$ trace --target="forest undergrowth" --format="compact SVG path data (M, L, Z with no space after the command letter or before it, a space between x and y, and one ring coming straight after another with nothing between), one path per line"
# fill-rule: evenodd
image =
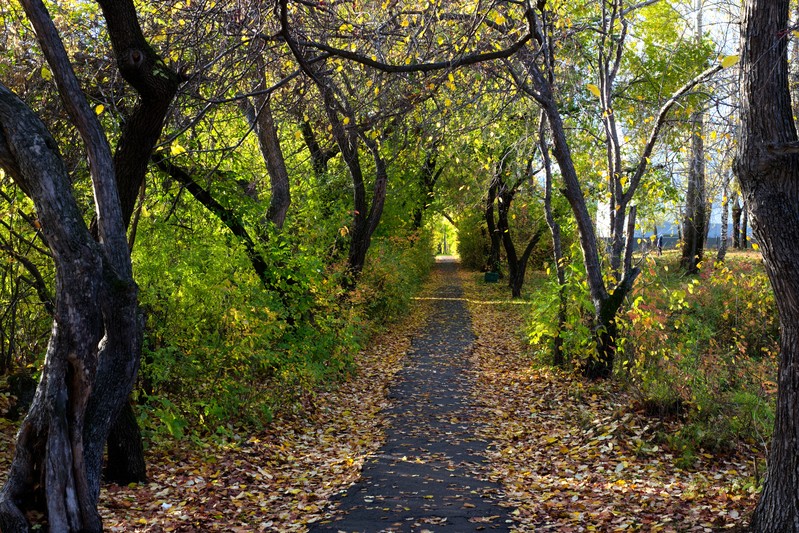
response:
M147 453L149 482L127 486L107 485L101 489L100 510L107 531L144 532L198 532L305 531L308 525L321 519L324 506L328 498L357 479L364 458L379 447L382 437L383 417L380 410L386 406L387 388L393 376L401 367L413 333L423 325L429 304L419 300L405 319L373 337L368 347L355 356L353 373L347 379L314 392L298 411L283 411L261 431L252 434L234 433L223 440L175 439L158 441ZM0 470L3 483L13 452L15 424L0 418Z
M636 389L623 381L593 382L543 364L523 333L531 309L527 302L508 300L506 286L484 284L476 273L460 271L477 338L472 353L476 384L474 400L480 406L479 435L489 441L489 476L502 485L517 531L711 531L742 527L757 498L763 451L742 441L727 449L708 449L698 446L690 464L668 436L680 434L686 421L674 416L652 416L643 409ZM356 357L352 376L315 393L299 412L284 411L261 431L234 433L223 440L163 440L147 451L149 482L127 486L107 485L101 491L101 512L107 531L166 532L224 531L305 531L309 525L323 519L329 498L356 480L365 458L380 446L386 421L380 411L388 405L387 392L415 333L424 326L430 302L417 299L406 319L375 337ZM6 473L13 449L14 425L0 418L0 471ZM443 280L435 270L424 291L432 291Z
M481 283L473 273L465 272L463 285L469 299L476 340L473 355L479 382L477 399L483 405L482 430L485 438L493 439L490 455L493 477L505 486L507 503L517 509L513 513L523 531L710 531L741 528L758 497L757 485L764 457L762 449L739 442L733 449L706 449L698 446L690 464L685 462L682 451L668 436L680 434L686 422L675 416L651 416L641 407L639 390L625 382L592 382L544 364L530 346L523 331L530 307L500 303L508 289Z

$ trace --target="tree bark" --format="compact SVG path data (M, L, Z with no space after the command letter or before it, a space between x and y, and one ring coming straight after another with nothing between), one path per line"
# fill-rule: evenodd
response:
M422 226L424 214L429 206L434 196L435 186L444 169L442 166L437 169L437 146L434 145L425 159L424 163L420 169L418 181L420 188L420 196L417 201L417 205L414 207L412 221L412 230L419 230Z
M780 351L775 426L764 487L751 521L751 531L760 533L799 531L799 419L795 413L799 401L799 280L799 189L799 154L790 148L797 144L788 80L787 49L789 31L779 31L788 27L789 0L750 0L745 3L742 25L741 78L741 131L735 165L744 200L751 217L754 233L761 247L765 267L774 291L780 319Z
M561 116L551 95L547 95L542 104L552 133L553 153L560 169L565 184L564 193L570 204L577 223L578 234L583 253L583 259L586 270L589 293L595 310L593 330L596 352L586 363L583 372L589 379L608 378L612 373L616 350L616 339L617 331L615 316L639 273L639 269L633 268L623 277L610 294L607 289L603 277L596 236L593 225L574 165Z
M506 184L502 175L505 165L500 162L497 174L492 181L492 186L497 187L496 201L498 202L496 231L505 251L508 265L508 280L513 298L521 297L521 291L523 286L527 265L532 251L540 239L542 233L540 229L536 230L528 242L521 256L519 256L511 235L509 221L509 211L521 181L510 187ZM503 160L508 156L506 151ZM493 212L490 217L493 219Z
M24 103L4 87L0 85L0 128L21 172L19 177L32 197L56 266L56 302L55 317L41 378L33 403L19 431L15 453L7 481L0 494L0 529L6 533L29 530L24 512L36 504L35 493L43 494L51 531L101 531L102 525L96 508L99 491L103 451L108 432L134 382L143 333L138 313L137 290L132 279L124 226L115 193L112 159L106 144L91 147L98 163L92 167L96 196L100 234L106 236L102 243L95 242L72 195L70 179L57 151L57 145L39 120ZM53 67L54 76L60 77L59 88L72 102L72 111L88 128L97 128L93 134L82 133L85 139L93 139L99 129L87 104L71 87L78 86L66 71ZM43 20L43 5L26 6L40 24ZM55 30L41 26L36 30L39 36ZM106 210L102 202L115 201L117 207Z
M717 254L716 261L723 262L725 259L728 246L729 232L729 193L731 174L730 176L730 171L725 172L722 184L722 200L721 223L719 248Z
M138 197L144 185L144 180L153 150L161 135L165 119L182 79L179 75L167 66L144 38L133 3L128 0L97 0L103 12L118 68L122 76L135 90L140 98L132 114L124 122L114 155L114 169L123 222L126 228L130 225ZM146 472L140 433L131 405L123 406L124 416L113 424L109 438L108 471L115 473L112 480L122 484L146 481ZM138 435L138 443L130 442ZM133 231L130 240L132 245L134 235ZM125 450L124 454L116 453Z
M257 96L255 100L255 105L250 104L248 100L243 100L241 106L250 126L254 128L259 141L259 146L265 162L270 181L270 202L266 214L266 219L280 229L283 225L291 202L290 193L289 177L272 112L269 96ZM256 91L265 87L263 82L256 87Z
M741 218L742 210L737 193L735 193L735 201L732 207L733 230L732 231L732 245L734 249L740 249L740 234Z
M748 248L749 237L749 233L748 224L749 220L748 201L744 200L742 207L742 211L741 232L739 239L740 249L744 250Z
M338 153L338 149L323 150L319 144L313 131L311 124L304 120L300 122L300 130L304 141L310 153L312 165L317 180L321 180L327 172L329 160Z
M106 466L103 474L105 481L117 483L121 485L136 482L143 482L147 480L147 473L142 442L142 437L132 405L129 401L124 403L119 414L111 427L107 443L107 457Z
M488 196L486 201L485 218L489 236L490 247L488 257L488 271L502 276L500 255L501 239L495 218L495 206L498 186L496 179L492 179L488 192Z
M701 110L692 114L691 123L691 157L688 178L688 190L686 196L685 216L683 223L683 245L681 263L682 268L689 274L696 274L703 255L706 217L705 178L705 165L703 131L704 118Z
M57 304L53 331L36 398L21 429L11 473L0 497L0 523L4 532L28 529L21 511L33 501L31 494L43 489L47 503L49 524L54 531L94 531L102 528L96 508L104 446L112 424L122 407L134 381L141 351L142 327L138 312L137 293L132 277L125 228L130 219L153 147L160 135L166 113L180 81L147 44L141 32L133 3L128 0L99 0L120 72L142 98L131 117L126 120L113 158L99 123L84 97L50 17L39 0L26 0L24 4L69 114L87 146L95 195L96 219L94 226L100 244L88 245L92 234L81 224L67 216L74 202L69 187L65 187L60 205L51 206L36 181L70 183L50 136L28 109L13 102L13 95L5 93L6 111L14 110L16 122L26 117L28 133L43 139L51 161L22 164L28 155L13 138L23 127L5 116L3 126L7 149L0 153L12 153L17 161L9 167L32 197L40 215L49 209L52 213L50 233L67 232L75 250L64 252L63 244L47 239L57 266ZM143 461L138 440L130 450Z

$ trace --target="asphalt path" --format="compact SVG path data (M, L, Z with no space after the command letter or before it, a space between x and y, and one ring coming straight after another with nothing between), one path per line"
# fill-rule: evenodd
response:
M484 453L487 443L475 437L474 414L476 409L471 400L472 380L470 372L469 351L474 338L470 326L470 319L456 273L458 263L447 261L435 265L446 279L432 295L433 308L427 327L414 338L403 369L397 375L388 395L393 404L386 414L389 422L383 447L365 462L360 480L333 501L334 509L331 519L315 524L310 532L434 532L509 531L512 523L507 509L498 505L502 495L501 486L486 479Z

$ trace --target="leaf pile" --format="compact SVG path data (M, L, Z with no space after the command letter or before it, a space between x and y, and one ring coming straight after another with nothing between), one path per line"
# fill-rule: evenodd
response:
M750 470L758 458L752 450L742 450L733 455L717 456L704 452L691 470L679 468L676 454L657 444L656 433L669 430L670 421L645 417L633 409L634 401L609 384L591 383L548 368L536 368L529 356L525 356L523 343L517 331L523 316L523 306L470 304L476 336L474 359L478 374L484 437L494 440L489 454L494 478L504 484L508 505L516 508L513 515L522 531L710 531L741 526L757 498ZM464 279L464 287L473 303L486 300L473 280Z

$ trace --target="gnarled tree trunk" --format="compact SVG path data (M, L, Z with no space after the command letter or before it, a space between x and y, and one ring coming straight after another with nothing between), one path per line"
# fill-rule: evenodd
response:
M745 4L742 28L741 77L741 132L735 164L745 203L751 216L753 228L762 250L765 267L774 290L780 321L780 353L775 427L763 491L751 522L751 530L758 533L771 532L796 532L799 528L799 421L796 410L799 400L799 256L799 157L799 142L794 122L789 89L787 57L789 0L748 0Z
M14 457L7 481L0 494L0 529L6 533L28 531L25 513L37 501L45 501L51 531L99 531L103 528L97 510L103 452L110 427L132 388L139 360L142 330L122 218L116 193L110 153L85 99L77 91L77 81L63 72L64 49L54 51L49 59L73 117L84 121L82 133L89 149L102 243L95 242L72 195L70 180L53 140L42 123L26 105L7 89L0 85L0 126L7 151L15 158L16 168L3 167L21 184L33 200L56 266L56 305L54 321L41 378L34 400L19 432ZM25 5L41 39L55 36L42 5L34 3ZM43 47L58 47L56 41L44 41Z

